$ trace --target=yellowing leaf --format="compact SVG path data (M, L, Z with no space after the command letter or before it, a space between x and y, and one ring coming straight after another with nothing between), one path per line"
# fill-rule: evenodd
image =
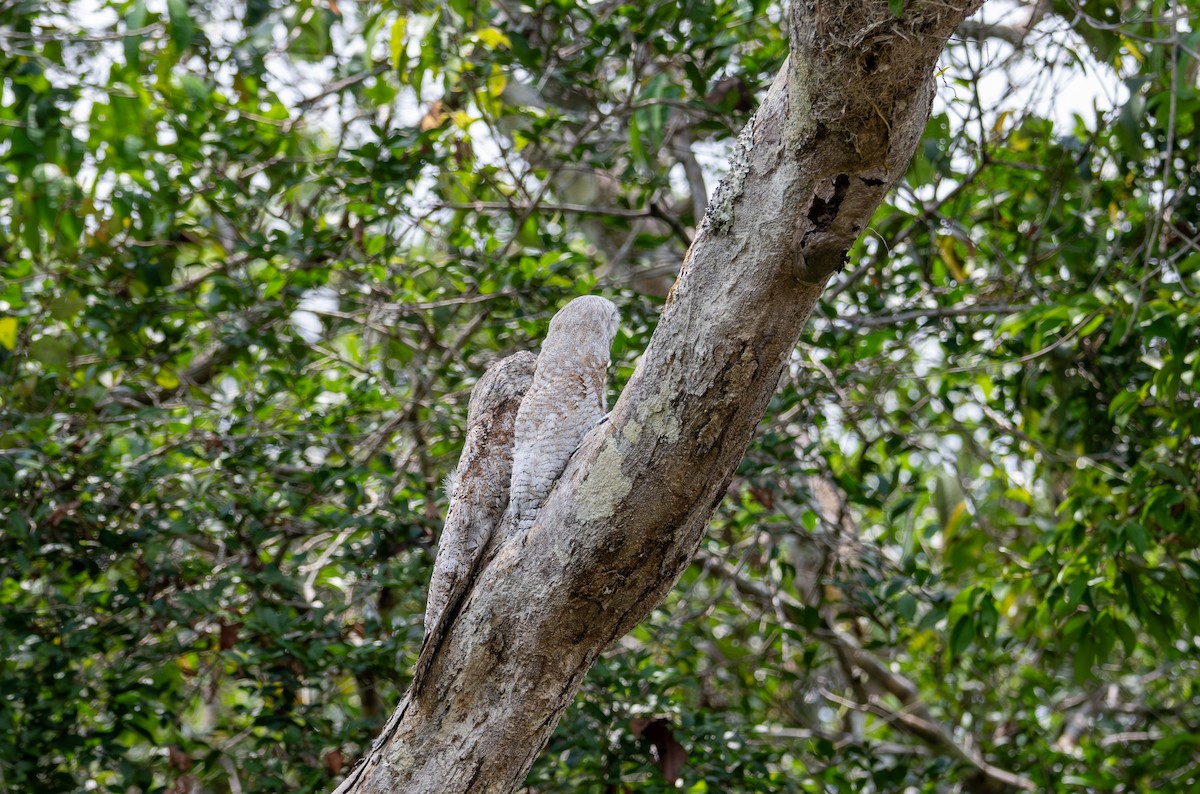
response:
M487 80L487 90L490 97L499 97L506 87L507 79L501 70L497 67L493 66L492 71Z
M965 282L967 278L966 274L958 257L955 249L954 240L951 236L946 235L940 237L938 245L941 256L947 268L958 282Z
M998 114L993 125L993 133L998 134L1002 132L1006 122L1011 114L1011 111L1005 110Z
M1136 43L1127 37L1123 36L1122 35L1121 40L1125 50L1129 52L1140 64L1144 65L1146 62L1146 58Z
M951 509L950 517L945 529L945 534L948 536L962 524L967 517L967 510L965 502L960 501Z
M390 63L392 69L398 69L401 59L404 54L405 36L408 18L404 16L400 16L392 26L391 30L390 47Z
M155 377L155 382L164 389L173 389L179 386L180 382L177 376L171 371L167 369L161 369Z
M4 317L0 319L0 345L10 351L15 348L17 338L18 322L15 317Z
M464 130L468 128L473 121L473 119L471 115L465 111L455 111L453 114L453 122L456 127Z
M489 49L496 49L498 45L502 45L506 48L511 48L511 41L503 32L493 27L490 27L479 30L476 34L477 38Z

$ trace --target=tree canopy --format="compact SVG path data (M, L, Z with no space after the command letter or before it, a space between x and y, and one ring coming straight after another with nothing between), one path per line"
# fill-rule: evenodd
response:
M785 10L756 0L655 3L149 0L0 1L0 791L328 792L369 744L406 685L420 642L425 591L471 386L492 360L537 345L554 310L578 294L604 293L623 311L609 392L619 395L649 337L729 150L788 53ZM527 780L538 791L989 791L1006 781L1046 791L1191 791L1200 783L1200 392L1200 204L1197 200L1200 37L1189 2L1041 0L991 5L960 29L944 56L937 103L910 170L827 288L696 559L666 603L600 658ZM920 3L887 2L897 16Z

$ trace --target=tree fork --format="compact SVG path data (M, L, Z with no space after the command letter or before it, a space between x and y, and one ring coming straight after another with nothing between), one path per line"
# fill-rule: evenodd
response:
M609 417L575 453L524 541L504 544L481 574L429 670L427 688L419 700L406 695L367 756L338 789L339 794L506 792L517 789L603 647L633 628L665 597L689 563L767 405L814 304L887 191L903 175L925 127L933 99L936 61L952 31L984 1L907 2L898 17L884 0L799 0L791 6L791 55L733 150L730 170L714 195L644 356Z

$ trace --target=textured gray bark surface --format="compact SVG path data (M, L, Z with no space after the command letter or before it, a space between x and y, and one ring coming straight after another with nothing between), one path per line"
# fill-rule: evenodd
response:
M783 367L822 289L886 192L905 172L930 112L937 59L952 31L984 0L908 1L897 19L882 0L797 0L791 8L791 56L735 148L729 173L715 194L643 359L605 423L591 432L570 462L525 539L503 545L481 574L429 669L427 686L419 699L405 697L362 765L349 776L338 792L508 792L517 788L601 650L636 625L667 594L689 563L775 389Z

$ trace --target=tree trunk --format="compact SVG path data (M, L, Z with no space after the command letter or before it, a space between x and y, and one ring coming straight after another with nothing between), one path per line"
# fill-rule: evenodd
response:
M522 780L602 648L631 629L662 600L689 563L766 407L811 309L886 192L903 175L927 120L933 96L935 65L949 35L983 0L908 1L897 18L883 0L797 0L791 5L791 56L734 148L729 173L718 187L646 352L608 420L589 435L570 462L524 541L504 544L480 576L429 670L427 688L419 701L406 695L365 760L338 789L345 793L513 791Z

